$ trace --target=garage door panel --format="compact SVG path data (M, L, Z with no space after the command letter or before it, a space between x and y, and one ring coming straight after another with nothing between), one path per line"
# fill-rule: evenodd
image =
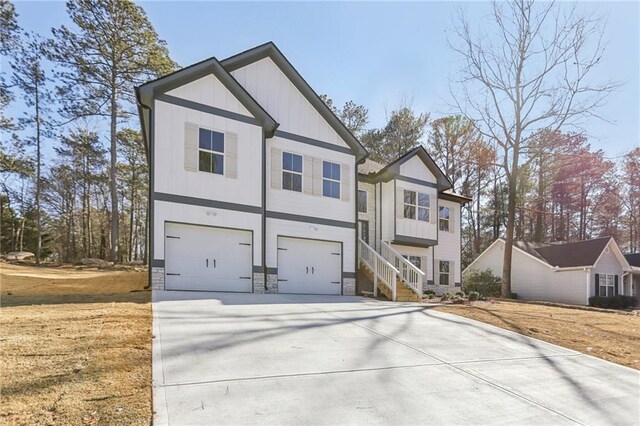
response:
M318 294L341 294L341 277L342 265L341 244L337 242L331 242L307 239L301 239L286 237L278 237L278 293Z
M165 227L165 268L166 276L165 287L169 290L229 291L236 292L250 292L252 285L252 235L250 231L226 229L202 226L167 223Z

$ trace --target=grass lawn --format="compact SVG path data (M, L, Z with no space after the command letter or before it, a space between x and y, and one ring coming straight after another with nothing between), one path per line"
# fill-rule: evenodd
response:
M151 424L151 315L150 292L141 290L147 283L147 272L127 272L77 271L72 268L39 268L1 263L0 269L0 381L2 388L0 407L0 424Z
M640 369L640 316L530 304L500 301L475 302L471 305L448 305L435 308L440 311L451 313L483 322L529 336L636 369Z

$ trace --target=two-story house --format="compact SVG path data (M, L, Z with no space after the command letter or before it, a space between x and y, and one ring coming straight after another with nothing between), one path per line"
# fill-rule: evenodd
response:
M378 287L393 298L410 287L416 296L432 286L441 290L453 288L460 282L460 204L468 199L446 192L452 186L423 148L417 148L385 167L366 160L367 151L318 96L273 43L267 43L221 61L213 57L136 88L139 111L150 167L150 278L154 289L352 295L356 293L356 277L359 266L366 268ZM420 289L407 277L420 275ZM383 260L371 263L373 256Z

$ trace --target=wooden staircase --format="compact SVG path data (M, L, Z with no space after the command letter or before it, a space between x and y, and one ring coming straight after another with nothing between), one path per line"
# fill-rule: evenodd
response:
M422 295L417 282L423 272L411 265L403 257L397 261L401 264L400 270L396 267L367 244L361 240L359 242L359 268L373 283L374 294L377 295L378 291L390 300L404 302L420 302L422 299ZM406 278L414 281L413 285L406 283ZM395 252L390 254L396 256Z

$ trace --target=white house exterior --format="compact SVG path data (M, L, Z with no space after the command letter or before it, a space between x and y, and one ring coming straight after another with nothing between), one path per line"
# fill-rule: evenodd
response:
M608 296L619 295L637 295L633 287L626 284L631 267L614 239L610 237L562 244L539 244L516 241L513 246L511 283L512 291L522 299L566 303L570 304L587 305L589 298L595 295ZM463 275L475 270L480 271L490 270L496 276L502 276L504 248L504 239L498 239L470 264L463 272Z
M367 156L366 150L308 85L272 42L220 61L213 57L137 88L139 111L150 164L150 275L154 289L355 295L358 264L358 231L363 213L358 212L359 190L367 191L366 214L370 224L365 249L379 250L383 240L395 248L385 252L387 266L394 264L401 284L400 264L412 268L401 255L409 255L424 268L424 287L454 288L460 284L460 204L469 199L447 192L452 186L423 148L415 149L386 167L381 166L373 173L357 173ZM434 264L440 260L450 262L441 286L434 284ZM440 206L450 215L446 220L449 231L443 234L436 219ZM413 191L413 209L406 208L414 217L404 218L404 191ZM428 214L415 198L429 196Z

